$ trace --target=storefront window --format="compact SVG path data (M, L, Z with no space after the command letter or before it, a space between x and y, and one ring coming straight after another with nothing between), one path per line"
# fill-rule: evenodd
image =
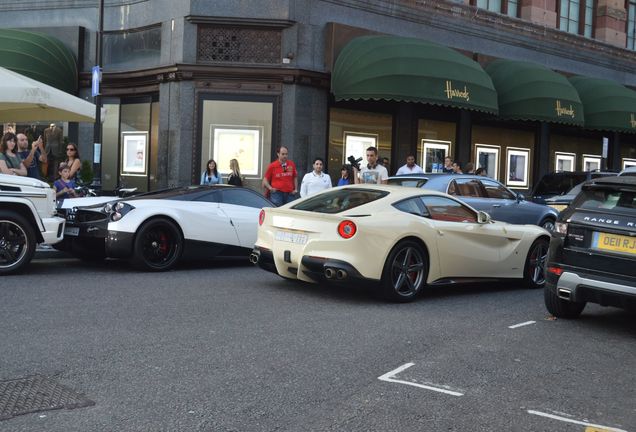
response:
M378 148L380 158L391 158L392 115L386 114L331 108L330 113L328 155L328 166L332 179L338 179L340 172L340 167L347 162L347 157L363 158L361 163L366 163L365 152L367 147L374 146Z
M274 108L274 103L271 97L269 101L209 100L202 100L201 160L198 172L204 172L208 159L214 159L220 172L225 176L229 173L230 159L237 159L241 173L253 187L257 186L270 159L272 148L272 127Z
M474 125L472 131L472 148L471 154L475 169L482 167L486 169L489 176L499 180L504 180L508 184L518 187L525 187L532 183L530 169L524 169L521 176L519 166L529 167L533 166L534 148L534 132L529 130L500 128L478 125ZM468 161L460 161L464 164Z
M455 150L453 146L455 139L456 131L456 127L455 123L423 119L418 120L418 135L416 161L423 169L426 173L435 172L441 172L445 157L449 155L452 159Z
M147 96L130 103L113 98L106 101L103 106L106 110L102 133L102 159L101 168L102 190L111 191L119 187L134 187L143 192L157 187L157 171L159 102L151 102L151 96Z
M559 171L572 171L585 170L587 161L589 167L590 158L594 156L600 156L602 152L602 137L595 138L576 136L569 136L552 134L550 138L550 160L549 164L550 170Z

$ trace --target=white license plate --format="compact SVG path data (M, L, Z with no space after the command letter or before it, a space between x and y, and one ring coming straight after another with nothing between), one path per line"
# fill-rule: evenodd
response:
M70 227L66 226L64 230L64 234L68 236L78 236L80 231L79 227Z
M286 231L276 231L275 240L280 241L288 242L298 244L306 244L308 237L306 234L297 233Z

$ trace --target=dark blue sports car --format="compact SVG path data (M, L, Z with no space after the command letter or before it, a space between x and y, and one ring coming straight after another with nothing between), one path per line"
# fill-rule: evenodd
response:
M495 220L516 224L532 224L540 226L551 232L553 228L559 212L548 206L527 201L523 195L516 193L497 181L488 177L473 175L441 174L415 174L389 177L388 184L417 187L444 192L455 196L477 210L485 211Z

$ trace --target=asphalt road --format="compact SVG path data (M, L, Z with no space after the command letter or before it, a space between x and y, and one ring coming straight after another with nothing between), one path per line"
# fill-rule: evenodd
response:
M589 304L580 320L551 320L543 305L542 292L527 290L513 284L436 288L412 304L387 304L359 289L346 289L290 282L256 268L229 262L198 263L160 274L138 273L119 261L88 265L73 259L33 260L28 274L0 278L0 381L41 374L93 399L95 406L35 412L0 421L0 431L445 431L583 431L591 426L636 431L636 314Z

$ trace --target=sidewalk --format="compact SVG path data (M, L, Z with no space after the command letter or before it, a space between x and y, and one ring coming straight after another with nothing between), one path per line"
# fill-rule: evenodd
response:
M52 259L69 258L73 256L65 252L59 251L47 244L42 243L37 245L35 253L33 259Z

